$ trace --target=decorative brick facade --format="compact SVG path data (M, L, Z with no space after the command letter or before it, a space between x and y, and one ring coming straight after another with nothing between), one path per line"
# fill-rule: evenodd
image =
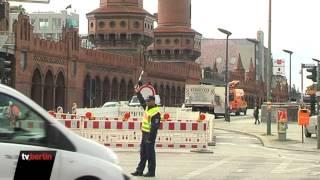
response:
M62 106L65 111L70 111L73 102L77 103L79 107L90 107L89 89L91 80L95 80L96 84L95 97L92 101L92 106L96 107L101 106L104 102L109 101L127 100L133 93L133 88L141 72L143 63L145 73L143 77L144 82L151 82L156 88L162 99L162 103L166 105L179 105L183 102L184 96L184 88L186 83L194 84L199 83L201 74L199 65L192 62L187 62L182 64L176 65L146 61L138 55L126 55L95 50L84 49L80 48L79 36L76 29L64 29L62 38L59 42L55 42L36 38L32 32L32 27L27 16L20 15L17 22L14 23L14 29L16 36L15 62L16 66L14 87L34 100L48 110Z

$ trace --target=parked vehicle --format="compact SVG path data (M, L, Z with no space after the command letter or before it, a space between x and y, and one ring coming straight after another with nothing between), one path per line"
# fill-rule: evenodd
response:
M225 115L225 87L221 86L207 85L186 85L185 92L185 107L191 107L194 111L198 111L211 113L217 116ZM227 95L229 96L229 101L228 105L231 113L238 115L242 112L246 115L247 109L247 103L244 98L244 90L237 88L239 81L233 81L229 83Z
M30 152L32 153L42 151L49 152L56 152L51 167L52 169L50 179L87 179L91 180L100 179L109 179L122 180L128 178L118 164L118 159L115 153L108 148L96 142L84 138L74 133L56 120L45 110L33 101L16 90L0 84L0 109L15 107L14 112L7 111L0 114L0 179L8 180L13 179L20 163L21 153ZM32 174L36 174L38 169L34 169ZM22 157L24 158L29 157L29 155Z
M235 113L235 115L240 115L241 112L243 112L245 116L247 112L247 103L244 98L245 94L244 90L242 89L237 88L238 84L239 86L239 81L233 81L229 83L229 103L230 111L231 113Z
M312 134L318 135L317 134L317 116L311 116L310 119L309 125L307 126L305 126L305 136L309 138L313 135Z
M216 116L222 115L224 116L225 115L224 100L225 88L223 87L217 87L213 85L186 85L185 92L185 102L184 106L187 108L192 108L192 111L198 111L210 113L215 115Z

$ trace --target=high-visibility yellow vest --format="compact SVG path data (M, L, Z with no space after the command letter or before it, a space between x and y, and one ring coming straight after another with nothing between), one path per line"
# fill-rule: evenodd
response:
M144 113L144 117L143 118L141 130L144 132L148 132L148 134L151 130L151 118L155 115L160 112L160 108L159 107L155 107L153 108L149 109L151 110L146 109Z

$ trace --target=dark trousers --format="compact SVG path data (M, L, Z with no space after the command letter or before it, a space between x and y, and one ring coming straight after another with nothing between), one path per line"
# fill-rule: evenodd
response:
M155 142L147 142L148 136L149 136L147 133L143 133L142 139L140 147L140 161L137 168L137 172L143 172L145 168L146 163L148 160L148 173L153 174L155 174L156 164L155 146Z
M260 124L259 115L255 115L255 124L258 124L256 123Z

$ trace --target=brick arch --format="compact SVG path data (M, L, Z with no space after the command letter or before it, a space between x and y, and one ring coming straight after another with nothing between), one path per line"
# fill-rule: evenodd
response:
M90 84L91 78L89 74L88 73L85 77L83 86L83 107L90 107Z
M102 84L99 76L96 76L95 80L96 82L96 87L95 91L96 89L94 100L94 107L100 107L102 104Z
M165 88L163 84L162 83L159 87L159 91L160 101L162 102L159 102L163 105L164 105L164 101L165 99L164 95L165 91Z
M170 86L168 85L166 85L165 90L164 97L165 95L164 100L165 100L164 104L165 106L169 106L171 102L170 99Z
M110 85L110 81L108 77L105 77L103 83L103 95L102 100L103 98L103 103L110 101L111 97L110 98L111 92Z
M170 101L171 105L170 103L171 106L176 106L176 90L175 86L173 86L171 88L170 97Z
M134 85L132 80L130 79L127 86L127 99L130 100L130 99L134 94Z
M127 97L127 86L126 81L122 78L120 82L120 90L119 94L120 92L119 97L120 101L124 101L128 100Z
M119 83L116 77L114 77L112 81L111 88L111 101L118 101L119 99Z
M42 106L42 78L43 80L40 70L37 68L36 68L33 73L32 78L31 95L31 99L35 101L37 103Z
M159 93L158 90L158 85L156 81L153 85L153 86L155 90L157 95Z
M46 74L45 76L44 87L43 107L47 110L53 110L55 109L54 104L54 77L53 72L49 69Z
M182 99L181 89L179 85L177 88L176 97L176 104L180 106L182 103L183 102Z
M59 105L60 106L64 109L66 109L65 102L66 98L65 96L66 88L65 81L66 83L65 77L63 71L58 71L58 74L57 74L55 86L56 86L55 93L55 103L56 109Z

